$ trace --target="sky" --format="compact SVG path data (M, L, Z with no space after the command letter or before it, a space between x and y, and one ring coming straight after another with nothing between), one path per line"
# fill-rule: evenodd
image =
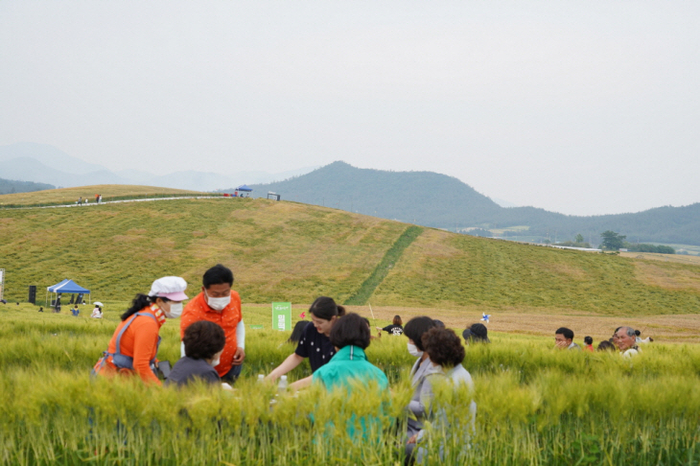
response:
M573 215L635 212L655 207L700 202L700 2L667 0L601 1L307 1L126 1L117 2L0 0L0 145L22 142L48 143L71 155L115 170L136 169L162 174L185 170L227 173L262 170L274 173L343 160L357 167L399 171L431 171L454 176L489 197Z

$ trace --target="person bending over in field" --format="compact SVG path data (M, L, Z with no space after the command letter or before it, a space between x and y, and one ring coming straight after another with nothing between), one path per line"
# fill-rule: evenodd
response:
M426 376L421 391L421 399L425 405L432 426L431 430L444 437L450 436L454 433L459 436L459 440L455 442L442 441L439 447L439 454L441 461L444 457L446 445L455 445L463 454L469 447L469 437L474 434L476 410L476 403L470 398L473 390L473 382L470 374L462 365L465 355L465 350L458 336L452 330L443 328L433 328L424 333L422 337L422 342L432 367L430 373ZM415 455L416 463L423 464L427 452L426 431L422 429L409 438L406 445L406 459L408 464ZM448 383L453 387L455 397L450 404L450 412L444 407L439 407L439 403L434 403L434 396L433 389L435 384ZM459 391L466 389L469 401L467 411L462 413L463 417L455 419L454 410L467 403L460 403Z
M273 381L297 367L307 357L313 373L331 360L336 351L329 339L330 332L338 318L343 316L346 312L344 307L336 304L331 297L318 297L308 310L311 315L311 322L307 324L295 351L267 376L266 380ZM312 375L290 384L289 388L297 390L310 385L312 381Z
M160 341L159 330L168 318L178 318L182 312L182 301L188 298L184 292L187 286L186 281L179 277L162 277L154 281L148 295L137 294L133 301L131 306L121 317L122 322L118 325L109 344L108 349L93 368L93 374L136 374L145 382L161 385L156 373L157 365L156 355Z
M599 343L599 344L597 348L597 351L612 351L616 350L615 345L608 340L604 340Z
M490 343L488 336L488 331L486 326L480 323L475 323L463 331L462 335L467 345L474 343Z
M214 368L218 363L225 346L226 338L224 331L218 324L207 321L197 321L186 328L183 340L186 355L175 364L166 381L166 385L177 384L177 386L183 386L195 380L200 379L212 384L221 382L221 378Z
M634 329L630 327L623 326L618 328L613 336L613 342L623 356L627 358L637 355L641 351L636 344L636 337Z
M580 346L573 342L574 335L573 331L565 327L561 327L555 331L555 348L562 350L566 349L571 350L581 350Z
M424 350L422 342L422 338L425 333L431 329L436 327L434 320L426 316L411 318L404 328L404 334L408 339L407 347L409 354L417 358L410 372L411 380L414 391L411 400L407 407L408 413L406 441L421 430L426 413L425 407L420 398L422 387L426 376L437 371L430 362L428 355Z

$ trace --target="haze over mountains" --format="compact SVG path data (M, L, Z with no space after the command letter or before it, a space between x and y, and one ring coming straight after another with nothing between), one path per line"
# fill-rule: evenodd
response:
M502 235L513 239L548 238L553 242L560 240L572 240L579 233L594 246L600 243L600 233L609 229L627 236L627 241L700 245L700 203L682 207L660 207L637 213L581 217L559 214L532 207L520 207L504 208L485 195L479 193L456 178L431 172L395 172L355 168L343 162L335 162L310 173L284 181L251 186L257 196L265 196L268 190L280 194L282 199L327 206L370 215L456 231L478 228L499 230Z
M273 173L258 171L244 171L228 174L193 171L183 171L158 175L154 175L151 171L156 171L156 167L148 167L150 171L130 170L114 172L101 165L88 162L69 155L53 146L34 143L17 143L0 147L0 178L7 180L28 181L40 183L47 183L56 187L70 187L105 184L132 184L174 188L198 191L211 191L245 183L261 183L284 179L309 172L317 167L307 167L280 173Z
M331 207L378 217L463 232L478 229L492 230L496 235L511 239L563 241L572 240L579 233L595 247L600 241L600 232L612 230L626 236L630 242L700 245L700 203L679 207L664 206L637 213L580 217L564 215L533 207L504 207L456 178L432 172L398 172L355 168L344 162L336 162L312 171L308 168L275 174L263 172L242 172L232 175L191 171L159 175L137 170L113 172L100 165L87 162L71 156L52 146L32 143L20 143L0 147L0 179L46 183L59 187L68 187L103 184L133 184L175 188L199 191L232 190L243 182L254 188L253 196L265 196L269 190L278 193L286 200Z

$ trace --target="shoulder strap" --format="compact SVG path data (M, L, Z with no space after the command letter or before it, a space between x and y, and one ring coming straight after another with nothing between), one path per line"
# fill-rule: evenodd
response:
M115 348L115 354L121 354L120 347L120 341L123 334L126 330L133 322L137 316L147 316L157 321L155 316L149 313L138 312L131 316L130 318L120 331L117 336Z

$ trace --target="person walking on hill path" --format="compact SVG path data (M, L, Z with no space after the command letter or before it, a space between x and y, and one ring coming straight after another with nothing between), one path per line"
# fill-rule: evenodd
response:
M202 291L186 305L182 316L180 328L181 339L184 339L186 329L195 322L205 320L218 324L224 331L226 338L226 343L219 363L215 368L222 380L233 385L240 374L245 357L245 328L241 308L241 299L238 293L232 289L234 278L232 271L220 263L209 269L204 273ZM187 356L183 343L181 356Z
M157 367L156 356L160 342L159 330L167 319L178 318L182 312L182 301L188 298L184 292L187 286L186 281L180 277L169 276L154 280L148 295L137 294L128 310L121 315L121 320L110 341L108 349L93 368L93 374L108 375L120 374L138 375L145 383L161 385L156 373Z

